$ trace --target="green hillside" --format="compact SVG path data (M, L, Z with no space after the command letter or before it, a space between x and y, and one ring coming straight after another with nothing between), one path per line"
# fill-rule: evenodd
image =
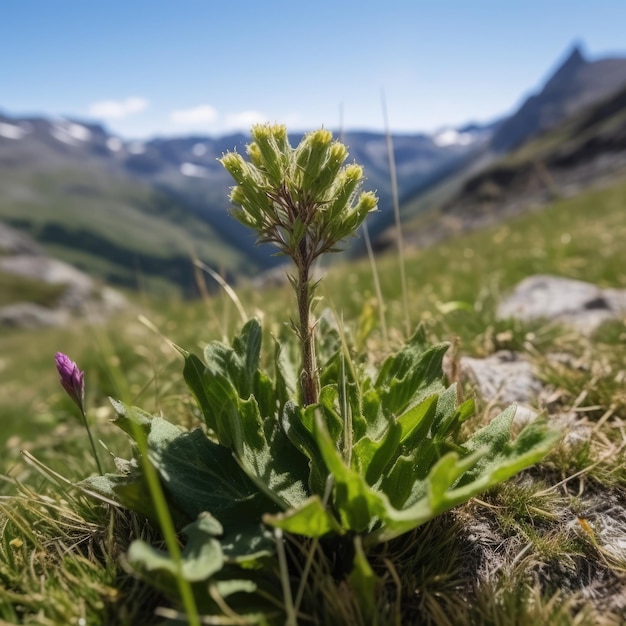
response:
M209 224L193 214L172 197L147 186L86 164L83 168L45 169L21 168L0 170L0 219L29 233L51 254L113 284L134 287L179 290L185 294L194 290L192 257L196 256L213 267L226 272L246 272L245 255L230 245L224 244ZM228 208L225 198L224 211Z

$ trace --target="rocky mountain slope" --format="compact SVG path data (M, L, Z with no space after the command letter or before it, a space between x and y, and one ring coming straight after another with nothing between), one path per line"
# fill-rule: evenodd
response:
M595 183L626 175L626 59L605 59L588 63L576 48L538 94L530 97L517 112L500 124L480 154L475 155L448 176L436 181L405 202L403 209L406 220L404 231L409 241L418 245L424 245L460 230L477 228L562 196L570 196ZM381 238L383 244L390 241L393 233L389 231Z

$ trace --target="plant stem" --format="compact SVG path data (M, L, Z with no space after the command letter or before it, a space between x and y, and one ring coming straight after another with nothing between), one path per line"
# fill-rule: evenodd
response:
M304 407L318 402L314 334L314 325L311 317L310 306L311 302L310 265L304 259L298 266L298 280L296 286L299 320L299 336L301 344L302 358L302 368L301 381Z
M91 446L92 450L100 475L103 477L104 473L96 448L95 443L92 436L90 428L88 424L86 415L83 409L81 407L81 413Z

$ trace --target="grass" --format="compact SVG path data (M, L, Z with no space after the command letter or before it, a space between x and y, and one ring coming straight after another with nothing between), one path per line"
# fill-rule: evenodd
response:
M604 325L589 339L545 322L515 325L495 319L497 300L519 280L533 273L551 273L592 281L606 287L626 288L626 182L556 203L543 211L406 256L410 323L425 322L432 338L454 341L460 354L483 356L502 348L521 350L534 362L547 388L542 408L551 419L568 419L563 441L543 464L368 555L378 577L375 607L379 624L495 624L619 625L626 611L626 469L625 400L626 326L622 318ZM0 418L2 422L0 470L4 475L0 491L0 619L11 624L157 624L174 613L166 600L133 576L123 558L131 537L159 542L157 530L139 517L84 496L70 484L96 470L79 419L58 385L53 360L55 350L64 350L86 370L88 414L97 436L123 457L127 440L107 423L112 414L106 399L109 394L189 427L197 423L197 412L180 378L181 364L169 340L198 353L207 340L232 336L240 320L234 304L223 294L196 302L139 300L136 311L94 328L0 332ZM383 342L378 323L378 302L367 262L333 267L321 288L320 314L326 305L343 314L347 331L368 359L378 360L401 342L404 315L396 257L377 258L390 340ZM374 624L337 575L337 566L317 547L288 538L287 551L317 554L302 597L299 624ZM284 324L290 300L289 286L257 289L241 286L237 291L248 314L263 316L266 333L279 337L288 331ZM473 429L488 419L487 405L466 427ZM23 448L69 483L19 453Z

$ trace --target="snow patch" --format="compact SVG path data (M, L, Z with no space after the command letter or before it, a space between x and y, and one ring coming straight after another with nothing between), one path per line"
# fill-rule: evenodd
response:
M0 122L0 136L7 138L16 140L20 139L28 132L19 126L7 123Z
M203 156L207 153L208 149L205 143L196 143L192 148L192 152L194 156L199 157Z
M143 154L146 150L145 144L141 142L136 141L131 143L127 146L127 148L128 152L132 154L138 155L139 154Z
M114 152L120 151L123 147L123 143L121 139L117 137L109 137L106 142L108 149Z
M76 123L69 122L66 126L65 130L71 137L79 141L85 142L90 140L92 135L91 131L86 127Z
M50 134L57 140L67 144L75 146L87 141L91 138L92 134L90 130L82 125L64 120L55 123L50 129Z
M191 177L203 178L207 177L209 172L207 168L200 166L187 162L180 164L180 171L183 175Z
M457 130L449 128L451 129L445 129L436 134L433 138L433 142L440 147L445 147L457 145L460 146L465 146L471 144L475 139L472 133L464 132L458 132Z

